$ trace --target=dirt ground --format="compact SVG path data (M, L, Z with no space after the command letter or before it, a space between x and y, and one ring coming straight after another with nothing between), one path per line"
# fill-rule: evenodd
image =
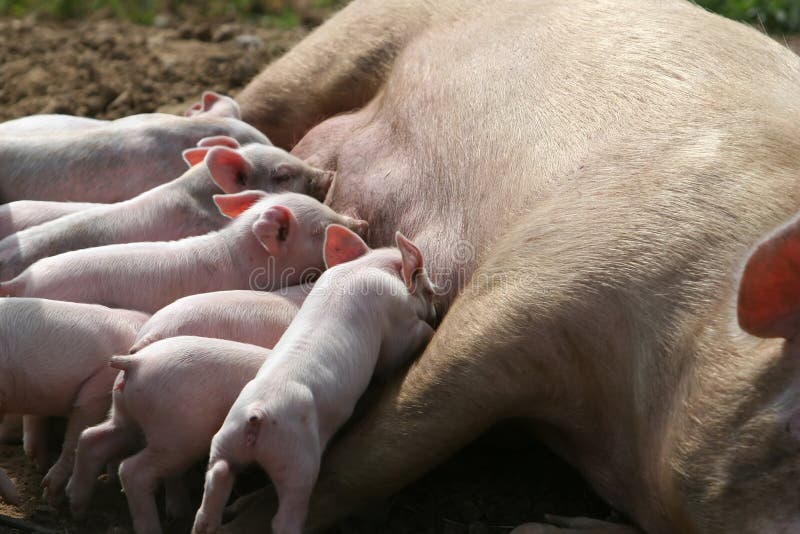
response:
M179 112L206 88L233 95L262 68L309 32L309 28L268 29L235 22L203 22L201 16L160 18L156 27L142 27L97 15L86 21L56 22L29 17L22 20L0 19L0 121L35 113L62 113L108 118L158 110ZM616 519L617 515L598 499L573 470L543 448L506 426L496 429L426 477L394 497L341 524L333 532L352 533L492 534L508 532L520 522L543 519L544 514L577 515ZM0 446L0 466L8 471L25 500L20 508L0 504L0 514L21 518L56 532L74 534L126 534L132 532L126 504L116 481L103 479L87 522L74 523L65 511L46 506L40 499L40 473L25 459L20 446ZM165 532L188 532L187 523L166 523ZM800 52L800 38L785 40L795 50ZM23 531L0 526L1 533ZM310 18L317 22L324 14Z

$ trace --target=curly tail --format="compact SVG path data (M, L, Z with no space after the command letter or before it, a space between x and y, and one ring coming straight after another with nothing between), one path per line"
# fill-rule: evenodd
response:
M117 355L111 357L109 361L109 366L123 371L128 371L134 369L137 364L141 359L140 357L129 355Z
M263 409L259 405L258 403L252 403L245 408L245 416L247 420L245 428L245 441L248 446L255 446L259 433L262 420L264 419L266 415Z

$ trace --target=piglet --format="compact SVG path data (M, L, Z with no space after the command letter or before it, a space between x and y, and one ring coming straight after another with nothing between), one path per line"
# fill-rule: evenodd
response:
M72 214L92 208L105 206L100 203L63 202L43 201L31 201L23 200L8 203L0 206L0 240L19 231Z
M0 123L0 135L10 134L19 135L50 133L60 133L106 126L111 124L115 126L154 123L174 116L161 113L147 113L134 115L111 121L78 116L58 114L42 114L18 118ZM241 118L238 104L230 97L210 91L205 91L202 96L200 101L194 104L186 111L185 116L190 117L200 117Z
M196 145L201 138L226 134L242 143L269 143L268 139L256 129L241 121L236 103L223 113L200 113L190 117L181 117L161 114L151 117L138 116L92 127L28 133L24 135L0 134L0 201L34 200L98 202L116 202L131 198L180 175L184 169L180 151Z
M272 348L289 325L311 288L310 283L281 289L275 292L267 292L248 290L236 290L215 292L193 295L179 299L155 313L140 330L131 349L133 354L152 343L166 338L188 335L224 339L248 343L267 348Z
M145 241L164 241L204 234L221 228L227 221L214 204L212 198L216 192L235 193L250 189L271 192L294 192L308 194L323 201L333 178L332 173L316 169L276 147L254 143L241 148L233 138L218 136L201 140L198 147L185 150L182 155L191 168L178 178L127 201L106 205L98 205L97 209L84 210L14 234L0 241L0 280L8 280L39 259L69 251L111 244ZM12 217L3 218L5 206L0 208L0 225L7 223L12 227L25 220L17 217L17 207L5 209ZM40 216L75 207L72 203L53 203L40 211ZM7 205L30 204L24 202Z
M245 386L213 439L202 504L196 516L193 532L197 534L214 532L221 523L222 511L233 486L236 470L257 461L269 474L278 493L279 509L271 523L275 534L301 533L307 510L307 504L318 473L321 456L332 435L346 422L374 374L385 375L397 369L424 348L434 331L429 323L434 322L433 287L424 269L422 255L415 245L398 233L395 238L398 249L381 249L371 252L359 237L344 227L333 225L326 230L325 258L328 268L316 283L297 316L254 378Z
M254 190L231 195L217 195L213 198L222 213L235 219L221 231L171 242L153 242L112 245L70 252L40 260L13 279L0 285L0 295L44 298L101 304L153 313L183 296L221 290L254 288L268 290L300 283L318 273L324 265L321 251L327 224L340 223L364 233L367 223L338 214L311 197L295 193L267 194Z
M68 416L68 422L61 455L45 476L42 483L51 501L56 501L71 472L75 446L82 430L103 420L110 404L110 392L115 374L108 366L109 357L128 350L138 330L148 317L144 314L125 310L116 310L97 305L24 298L0 300L0 415L5 413L41 416ZM0 483L5 496L7 484Z
M190 467L207 456L211 440L243 386L254 377L270 351L257 346L224 340L185 336L180 336L159 341L149 345L134 356L115 356L110 361L114 368L122 370L114 387L112 412L108 421L84 431L79 440L74 471L66 490L73 516L81 519L87 510L96 478L109 462L126 458L120 466L119 476L127 498L137 534L155 534L161 532L154 493L162 481L167 482L167 511L170 516L184 516L184 498L179 494L182 474Z

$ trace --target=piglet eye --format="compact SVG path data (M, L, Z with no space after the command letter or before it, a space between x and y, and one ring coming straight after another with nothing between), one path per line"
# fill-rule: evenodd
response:
M296 170L292 166L284 164L280 164L274 171L272 178L274 183L278 184L282 184L287 182L291 180L296 174Z
M239 185L244 186L245 186L246 182L246 177L245 173L241 172L238 172L236 176L236 180Z

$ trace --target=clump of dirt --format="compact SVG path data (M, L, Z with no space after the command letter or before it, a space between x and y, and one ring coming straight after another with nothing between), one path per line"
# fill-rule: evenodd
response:
M269 62L279 56L309 32L304 26L286 30L270 29L229 21L209 22L198 16L187 19L164 16L158 19L160 27L143 27L128 22L97 16L84 21L54 22L31 16L21 20L11 19L0 20L0 121L37 113L61 113L111 119L133 114L159 110L182 111L185 102L193 100L204 90L209 89L228 94L235 94Z

